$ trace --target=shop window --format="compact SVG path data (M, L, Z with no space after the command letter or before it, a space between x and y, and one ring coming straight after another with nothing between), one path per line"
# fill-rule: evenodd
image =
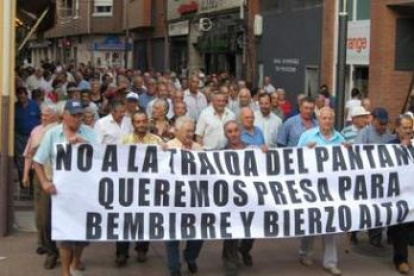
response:
M70 18L75 18L79 16L79 0L61 0L58 9L59 18L63 19Z
M113 14L113 0L94 0L94 12L93 16L112 16Z

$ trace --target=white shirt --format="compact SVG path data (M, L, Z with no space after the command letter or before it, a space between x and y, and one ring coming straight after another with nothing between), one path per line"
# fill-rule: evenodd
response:
M270 94L276 91L275 87L271 84L268 84L263 87L263 89L267 92L265 93Z
M155 102L158 98L156 98L154 99L148 103L146 110L147 115L149 119L152 119L152 107ZM171 100L171 99L167 99L168 105L169 105L169 109L167 115L167 117L170 121L174 116L173 104Z
M112 114L108 114L108 115L100 119L95 123L94 130L97 135L98 143L107 144L120 144L123 136L132 132L133 130L130 124L127 123L128 118L124 117L120 125L114 120Z
M361 100L357 99L351 99L347 101L345 107L347 110L347 116L346 121L350 121L352 120L351 116L351 112L352 108L359 106L361 106Z
M225 108L224 112L220 118L214 109L213 106L209 106L202 111L197 122L195 134L203 138L203 145L204 149L209 150L214 150L223 149L225 146L227 141L225 136L223 127L226 122L230 120L235 120L235 115L229 109Z
M187 107L187 116L188 116L197 122L201 113L207 106L207 101L205 95L203 94L199 91L195 94L192 94L188 89L184 91L184 102L186 103Z
M277 147L277 139L278 133L279 133L283 123L282 121L278 116L271 112L268 116L264 117L261 111L257 111L254 113L255 117L254 125L258 127L262 130L265 139L265 143L267 147L272 148Z

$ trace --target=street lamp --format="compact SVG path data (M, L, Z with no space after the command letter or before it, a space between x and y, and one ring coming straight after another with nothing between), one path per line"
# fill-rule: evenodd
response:
M339 20L338 33L338 44L337 67L336 90L337 98L336 121L335 123L336 129L341 130L344 125L344 116L345 94L345 80L346 64L347 42L347 25L348 21L347 6L347 0L342 0L342 5L340 9L338 20ZM341 5L341 0L338 0L340 3Z

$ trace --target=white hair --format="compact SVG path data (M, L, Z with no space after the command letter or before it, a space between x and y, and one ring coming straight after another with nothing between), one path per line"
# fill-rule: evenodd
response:
M48 113L56 115L58 111L56 104L47 102L45 102L41 104L41 112L44 113Z
M193 124L194 125L195 125L195 121L191 118L187 116L182 116L178 118L177 119L175 123L175 127L178 131L180 129L185 125L189 123Z

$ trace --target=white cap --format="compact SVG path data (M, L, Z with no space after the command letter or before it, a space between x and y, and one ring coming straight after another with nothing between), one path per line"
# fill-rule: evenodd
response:
M127 94L126 99L127 100L133 100L138 101L139 97L138 94L134 93L135 92L131 92Z
M361 116L365 116L370 114L370 112L369 112L362 106L355 106L357 107L353 107L350 112L351 118Z

